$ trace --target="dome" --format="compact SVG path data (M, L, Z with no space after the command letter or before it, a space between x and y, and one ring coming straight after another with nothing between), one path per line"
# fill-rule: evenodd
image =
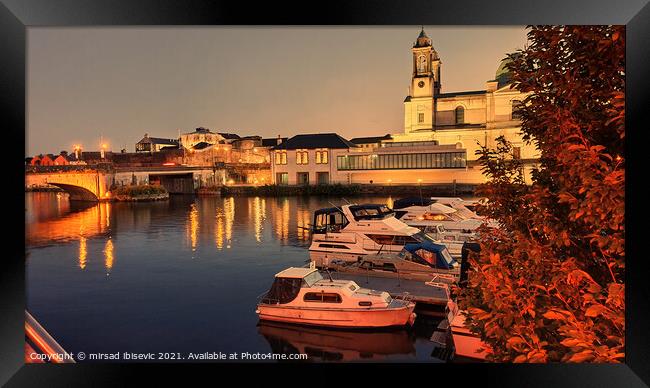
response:
M510 54L500 62L495 74L495 80L497 80L500 88L501 87L508 84L512 82L512 74L508 66L510 64L513 62L513 57L517 58L516 57L520 54L514 53L515 54Z
M507 66L510 63L512 63L512 60L508 57L507 57L500 62L499 66L496 71L495 77L498 81L499 77L510 76L510 71Z
M428 37L424 31L423 26L422 29L418 37L414 46L415 47L423 47L432 46L432 42L430 38Z

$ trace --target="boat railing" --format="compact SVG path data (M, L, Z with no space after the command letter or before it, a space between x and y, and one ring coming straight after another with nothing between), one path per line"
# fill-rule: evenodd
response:
M76 363L72 355L64 350L61 346L38 322L28 311L25 311L25 335L28 341L25 347L26 352L25 357L25 362L36 362L31 354L27 354L27 352L45 354L52 363Z

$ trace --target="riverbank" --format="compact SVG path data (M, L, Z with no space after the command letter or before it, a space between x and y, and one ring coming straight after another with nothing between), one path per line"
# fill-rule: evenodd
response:
M477 185L471 184L440 183L442 184L412 185L362 185L358 184L350 185L335 184L329 185L315 185L293 186L272 185L256 186L223 186L221 189L221 196L259 196L263 197L290 196L360 196L358 195L376 196L473 196Z
M148 185L139 185L137 186L124 186L114 189L111 196L111 200L125 202L133 202L156 201L169 199L169 194L166 189L160 186Z

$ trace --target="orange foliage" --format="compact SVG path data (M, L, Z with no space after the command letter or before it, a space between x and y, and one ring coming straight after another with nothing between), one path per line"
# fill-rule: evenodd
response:
M494 351L488 356L492 361L520 362L624 362L625 301L624 269L625 257L624 199L625 189L624 127L625 29L619 26L529 26L529 46L511 56L514 87L529 94L521 106L522 130L526 141L534 142L541 154L539 166L532 174L532 186L524 184L520 160L512 158L512 146L501 137L495 150L484 148L478 152L488 181L477 192L490 200L479 211L498 221L503 226L498 231L481 231L481 253L471 258L472 268L467 289L458 290L460 307L467 311L467 323Z

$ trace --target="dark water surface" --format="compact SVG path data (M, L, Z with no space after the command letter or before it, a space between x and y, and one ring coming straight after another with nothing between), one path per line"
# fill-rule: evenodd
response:
M303 266L308 259L309 234L306 229L315 209L332 206L332 199L292 197L285 198L172 196L169 201L150 203L105 203L82 206L68 201L67 196L55 193L26 193L26 248L27 308L68 352L103 353L128 352L216 353L307 353L314 361L439 361L431 356L433 345L429 340L433 329L433 323L418 319L415 328L384 331L348 331L315 329L278 324L259 324L255 310L257 297L268 289L276 273L290 266ZM355 198L354 202L391 203L392 198Z

